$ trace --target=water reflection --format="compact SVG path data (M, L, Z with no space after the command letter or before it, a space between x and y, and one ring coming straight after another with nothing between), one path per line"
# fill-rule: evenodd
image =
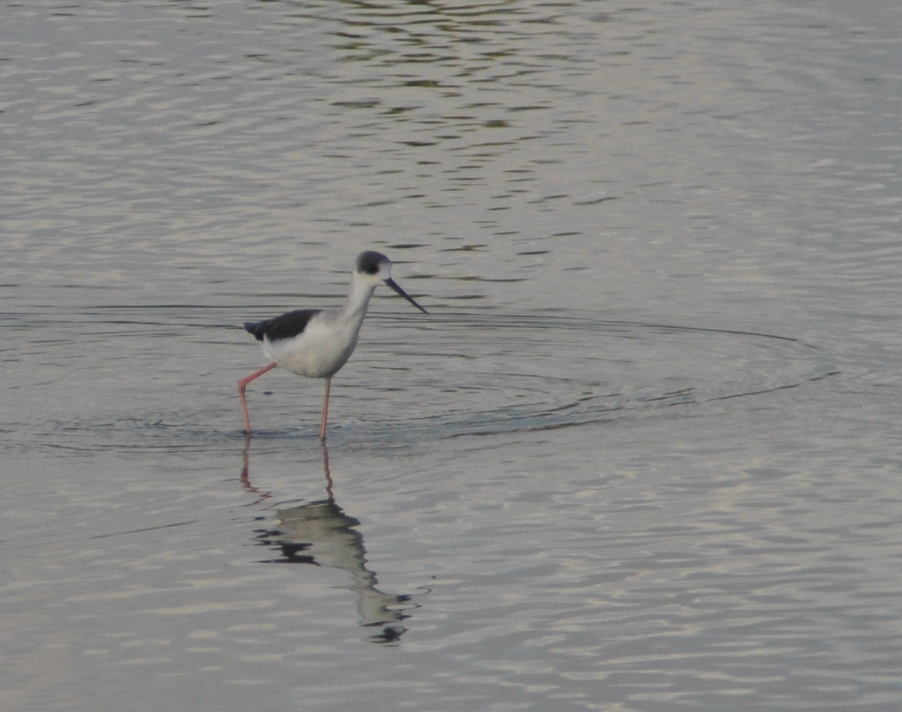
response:
M359 596L357 604L361 627L380 630L367 638L376 643L397 643L407 629L401 622L409 617L404 611L418 607L410 601L410 596L385 593L378 589L376 573L367 568L366 551L362 534L357 529L361 521L346 514L335 502L327 446L322 443L326 498L298 506L277 510L275 528L257 530L255 539L259 545L279 550L282 556L263 562L279 564L309 564L343 569L351 575L351 589ZM245 488L257 496L256 505L270 498L272 494L255 486L250 477L250 438L246 438L241 481Z

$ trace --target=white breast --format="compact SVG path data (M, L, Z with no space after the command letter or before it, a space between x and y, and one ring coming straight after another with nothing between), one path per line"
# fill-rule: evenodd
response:
M348 361L356 346L359 326L352 323L342 324L331 323L326 326L325 319L314 318L299 336L272 342L268 339L264 339L263 348L266 354L281 366L301 376L316 378L330 378Z

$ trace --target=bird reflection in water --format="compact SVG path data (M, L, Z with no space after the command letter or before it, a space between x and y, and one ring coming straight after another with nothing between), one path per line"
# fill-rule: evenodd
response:
M282 557L264 561L264 563L289 564L309 564L342 569L350 573L352 582L349 588L357 594L360 623L363 627L382 630L367 638L374 642L386 644L397 643L406 630L402 623L408 616L403 610L417 607L408 596L384 593L377 588L377 575L366 567L366 553L362 534L356 528L361 524L358 520L345 514L335 502L327 448L323 441L322 446L327 499L276 511L274 528L255 531L258 545L280 550ZM272 496L253 485L249 473L249 454L250 438L247 438L244 451L244 463L241 480L246 489L259 497L254 504L261 503Z

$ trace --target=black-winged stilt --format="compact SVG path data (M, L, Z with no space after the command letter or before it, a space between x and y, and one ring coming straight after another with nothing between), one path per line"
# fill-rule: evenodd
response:
M365 251L358 255L347 301L342 309L311 310L307 309L292 311L265 321L244 324L245 329L261 342L263 350L273 362L237 382L245 420L246 433L250 433L251 429L245 394L247 384L279 365L303 377L326 379L320 436L324 441L327 421L331 379L349 359L357 344L358 336L371 296L378 285L383 282L424 313L429 313L390 278L391 262L385 255L374 251Z

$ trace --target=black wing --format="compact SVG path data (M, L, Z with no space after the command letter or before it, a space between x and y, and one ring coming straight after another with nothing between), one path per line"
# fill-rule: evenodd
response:
M271 319L255 323L245 323L243 327L259 341L263 341L265 337L272 341L292 338L302 333L311 319L322 310L297 310L280 315Z

